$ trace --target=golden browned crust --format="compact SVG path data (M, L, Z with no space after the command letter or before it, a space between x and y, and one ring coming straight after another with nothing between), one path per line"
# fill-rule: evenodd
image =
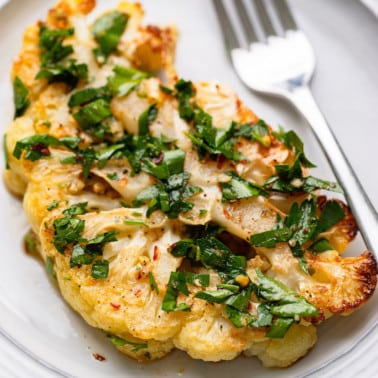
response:
M301 292L310 302L327 313L347 315L367 302L374 292L377 282L377 263L372 252L366 251L359 256L342 258L335 251L324 253L317 256L307 255L308 262L310 269L315 273L311 276L319 282L313 285L310 290L308 286Z

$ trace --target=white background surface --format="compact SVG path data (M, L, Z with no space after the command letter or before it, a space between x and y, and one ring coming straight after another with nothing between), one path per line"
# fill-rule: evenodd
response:
M22 233L27 227L20 205L1 186L0 193L2 210L0 216L2 248L0 252L3 270L0 286L0 325L23 349L27 349L40 359L75 376L95 378L109 376L189 377L258 376L281 377L304 376L313 372L315 376L339 377L378 377L378 369L374 344L378 342L378 333L374 325L378 318L375 313L378 301L376 295L368 306L346 319L332 319L320 328L320 341L310 355L288 370L263 371L257 361L242 359L232 363L210 364L193 362L181 353L176 353L167 359L152 365L138 365L118 355L103 339L102 335L89 329L60 299L37 262L23 255L21 248ZM318 60L316 73L312 83L314 94L373 202L378 209L377 147L378 137L378 61L377 42L378 30L377 19L363 7L353 0L314 0L308 1L292 0L292 5L298 22L313 44ZM148 21L158 23L176 23L180 31L176 66L183 77L195 80L212 80L224 82L235 88L245 102L275 128L280 124L288 128L293 128L304 138L309 156L319 163L318 175L332 176L308 128L298 114L283 101L255 95L243 86L231 69L221 41L219 27L210 3L206 0L182 0L178 1L166 0L145 0ZM0 29L2 36L0 43L0 101L1 131L3 132L12 114L10 86L7 80L10 63L19 48L22 28L44 15L43 9L54 2L46 0L13 0L0 14ZM54 377L55 373L39 365L0 335L0 377ZM95 362L91 356L92 352L101 352L109 359L104 363ZM351 253L360 253L363 247L359 241L351 247ZM331 361L336 361L320 371L313 371Z

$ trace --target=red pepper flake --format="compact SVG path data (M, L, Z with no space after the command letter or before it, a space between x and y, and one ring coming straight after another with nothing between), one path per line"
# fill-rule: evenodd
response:
M97 353L93 353L92 355L96 360L101 362L106 360L106 358L102 355Z
M307 228L306 227L303 231L304 235L305 234L309 233L309 229Z
M159 249L157 245L155 245L154 248L153 257L153 261L156 261L158 259L159 253ZM175 243L171 246L171 249L172 247L173 249L175 244L177 245L177 243Z
M223 212L226 218L226 219L230 219L231 218L230 214L227 209L224 209Z
M142 292L141 289L137 288L139 289L134 290L133 292L135 296L139 297L140 296Z
M119 310L121 306L120 304L115 304L117 303L110 302L110 304L115 310Z
M47 156L51 155L50 154L50 151L46 145L42 143L37 143L33 145L32 146L32 150L35 151L39 151L42 155Z

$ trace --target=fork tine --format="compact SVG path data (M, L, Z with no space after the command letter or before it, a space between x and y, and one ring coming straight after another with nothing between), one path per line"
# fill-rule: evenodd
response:
M258 39L256 33L248 15L247 10L242 0L234 0L235 6L236 4L236 9L240 19L243 27L243 31L247 39L249 44L253 43L254 42L258 42Z
M254 4L255 2L255 7L259 16L260 20L266 36L277 35L277 34L270 20L270 18L266 10L265 6L263 2L265 0L253 0Z
M222 29L222 33L224 38L224 40L229 52L234 49L240 46L238 39L230 20L224 7L222 0L213 0L213 6L214 6Z
M298 28L296 23L292 15L292 13L286 1L287 0L275 0L274 2L275 8L276 6L277 13L282 25L285 30L297 30Z

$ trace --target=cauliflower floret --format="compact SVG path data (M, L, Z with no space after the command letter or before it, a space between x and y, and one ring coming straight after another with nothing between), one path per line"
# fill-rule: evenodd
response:
M291 365L300 358L306 355L316 342L317 338L315 326L310 325L306 326L299 324L293 324L283 339L272 339L254 343L251 347L245 350L244 353L247 357L253 356L257 356L265 367L287 367Z

